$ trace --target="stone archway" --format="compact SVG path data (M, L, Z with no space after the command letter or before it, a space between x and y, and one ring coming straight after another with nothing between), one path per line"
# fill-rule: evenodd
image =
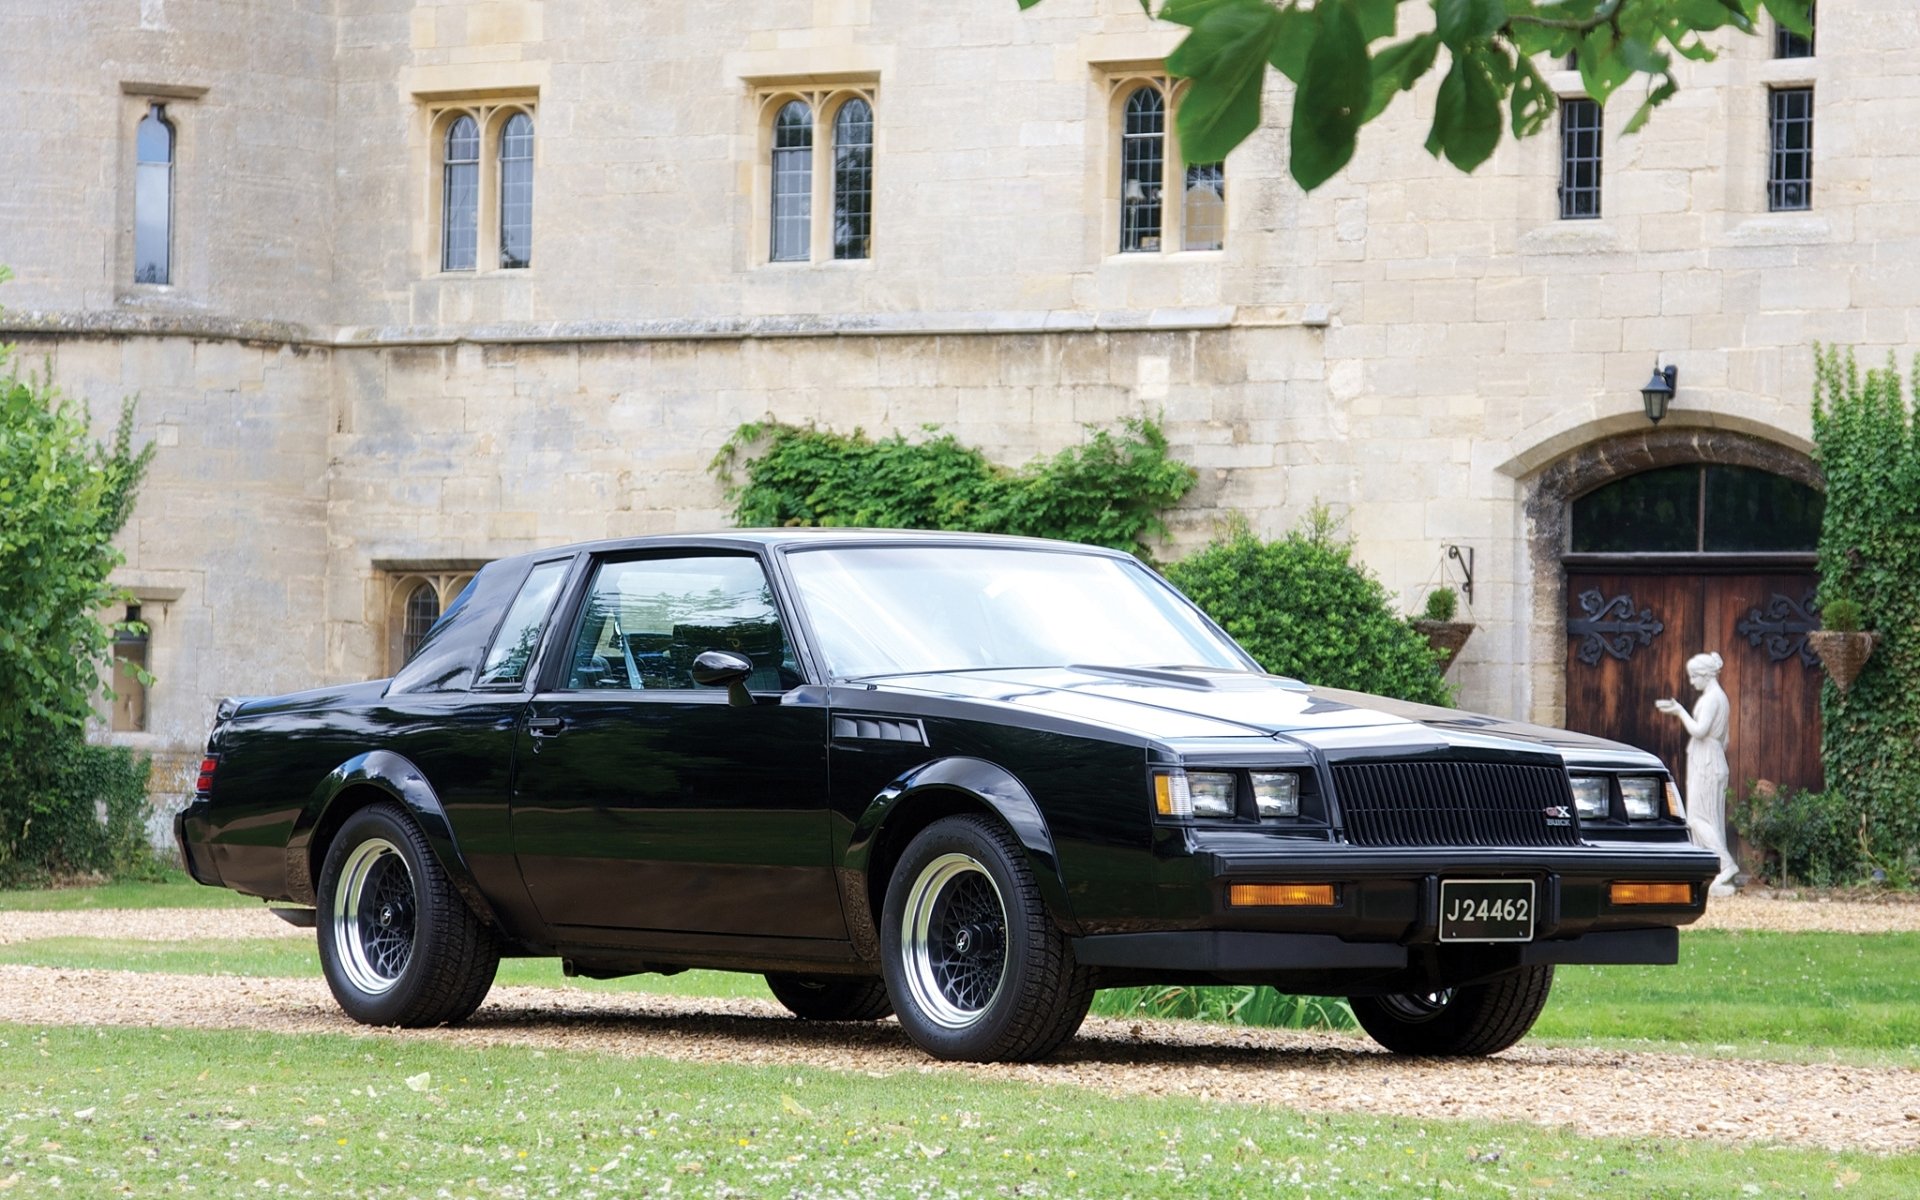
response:
M1820 492L1825 484L1817 465L1803 451L1745 432L1685 427L1642 431L1590 443L1547 465L1524 484L1533 584L1530 642L1536 682L1550 684L1546 705L1535 703L1536 716L1642 746L1661 754L1678 775L1684 768L1684 734L1671 720L1651 713L1654 697L1684 694L1684 657L1705 648L1720 651L1729 662L1724 680L1745 730L1744 746L1731 747L1738 793L1749 776L1809 787L1820 786L1817 743L1803 736L1818 727L1819 672L1809 656L1794 653L1808 623L1813 584L1812 530L1817 530L1817 508L1799 507L1804 523L1733 522L1732 529L1794 530L1796 553L1715 553L1703 534L1698 553L1569 553L1581 548L1568 523L1576 500L1658 468L1702 467L1700 500L1693 521L1707 521L1709 481L1773 476ZM1623 642L1602 652L1594 626L1634 625L1641 649ZM1632 525L1587 526L1608 533ZM1769 641L1763 627L1771 621L1778 636Z

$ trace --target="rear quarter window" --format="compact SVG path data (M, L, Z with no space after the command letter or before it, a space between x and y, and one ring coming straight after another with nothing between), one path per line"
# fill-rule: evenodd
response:
M484 660L476 687L510 687L524 683L538 645L540 635L564 577L568 560L538 564L533 568L509 609Z

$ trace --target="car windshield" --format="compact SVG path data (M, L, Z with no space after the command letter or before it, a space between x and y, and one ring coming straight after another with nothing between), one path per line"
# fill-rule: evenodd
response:
M829 675L838 679L928 672L1093 664L1132 667L1188 666L1239 671L1255 670L1235 645L1214 630L1173 590L1138 563L1092 554L1009 547L872 546L810 549L791 553L788 562Z

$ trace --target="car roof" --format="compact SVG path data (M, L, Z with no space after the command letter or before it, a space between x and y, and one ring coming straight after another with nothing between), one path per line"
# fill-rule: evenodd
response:
M529 559L550 559L587 552L596 554L679 547L726 547L786 549L829 546L882 545L960 546L1017 548L1084 553L1111 557L1132 558L1124 552L1092 545L1041 538L981 533L900 529L825 527L793 527L785 528L737 529L657 535L578 542L501 558L500 563Z

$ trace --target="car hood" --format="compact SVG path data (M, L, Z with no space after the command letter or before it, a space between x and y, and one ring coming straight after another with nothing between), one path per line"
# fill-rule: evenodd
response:
M1592 736L1470 712L1309 685L1285 677L1195 668L1160 669L1090 666L922 673L870 681L890 691L1003 704L1046 715L1102 725L1160 739L1176 740L1260 736L1301 743L1335 755L1345 752L1374 754L1481 748L1491 751L1550 750L1572 759L1648 762L1643 752Z

